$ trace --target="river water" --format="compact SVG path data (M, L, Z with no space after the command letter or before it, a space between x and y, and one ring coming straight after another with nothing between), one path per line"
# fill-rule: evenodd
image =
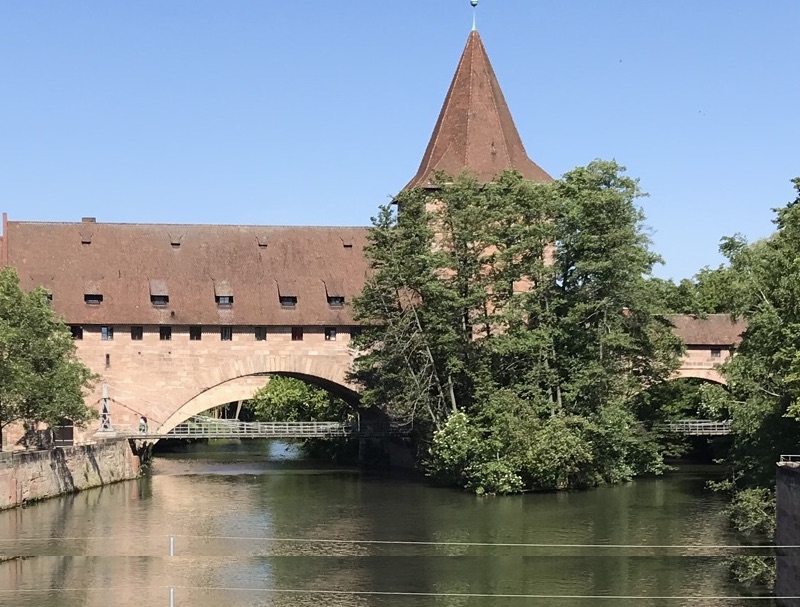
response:
M419 606L428 605L509 607L523 605L568 607L606 605L746 605L752 602L727 598L739 592L728 580L721 550L703 547L736 543L726 530L722 499L703 488L710 469L685 468L664 477L590 491L487 498L429 486L418 478L366 472L304 460L291 445L255 441L192 445L187 452L155 458L152 476L0 513L0 555L25 557L0 564L0 604L18 607L170 606L170 586L175 607L326 605ZM174 556L168 555L173 535Z

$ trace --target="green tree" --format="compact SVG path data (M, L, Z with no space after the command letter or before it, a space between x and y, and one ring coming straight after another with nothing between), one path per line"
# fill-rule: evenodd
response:
M40 288L28 293L20 289L18 277L13 269L0 269L0 430L9 424L21 422L34 429L41 422L52 428L66 419L79 426L96 416L96 412L84 404L84 393L90 387L94 377L90 370L78 360L70 331L52 312L46 292Z
M765 542L770 540L774 527L774 494L775 464L782 453L796 453L800 442L800 426L797 422L800 369L800 242L800 179L795 179L796 199L776 211L776 230L770 237L751 244L739 235L723 239L720 249L730 262L719 274L715 287L735 316L747 320L747 328L734 356L723 365L721 370L728 383L727 389L712 387L704 392L704 407L713 412L724 411L732 421L732 445L726 459L732 472L730 479L716 486L731 492L730 514L733 526L750 541ZM736 558L733 563L734 574L743 582L759 584L769 587L774 576L774 561L760 557Z
M616 163L599 161L573 171L553 184L533 184L510 172L487 184L479 184L468 175L441 177L435 194L416 189L398 195L398 213L385 206L374 223L367 252L374 272L355 304L357 318L369 326L358 342L363 354L356 360L354 379L363 385L365 400L416 422L422 444L428 444L426 468L432 476L481 491L509 492L527 488L567 487L617 480L660 468L658 447L641 427L628 403L632 395L667 378L676 365L680 347L663 318L656 316L656 298L645 279L659 258L651 252L635 200L640 194L637 184ZM475 448L457 444L465 436Z
M257 391L249 403L258 421L285 421L289 422L310 421L337 421L344 420L352 410L345 402L324 390L290 377L272 376L266 386Z

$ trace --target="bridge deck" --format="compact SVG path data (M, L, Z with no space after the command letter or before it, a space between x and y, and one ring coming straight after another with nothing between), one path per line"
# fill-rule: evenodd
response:
M245 422L196 416L167 432L151 431L142 432L132 428L117 428L117 433L133 439L152 440L162 439L241 438L317 438L321 439L341 437L376 436L400 435L404 433L399 426L392 424L374 424L364 425L341 422Z

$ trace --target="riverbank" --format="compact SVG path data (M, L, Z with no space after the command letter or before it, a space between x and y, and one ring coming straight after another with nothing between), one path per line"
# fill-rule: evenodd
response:
M59 448L43 451L8 452L0 454L0 510L11 508L28 503L135 478L139 475L140 460L132 451L126 438L88 445Z

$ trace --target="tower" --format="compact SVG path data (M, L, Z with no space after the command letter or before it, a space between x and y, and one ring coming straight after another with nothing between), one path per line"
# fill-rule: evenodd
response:
M431 188L434 172L441 171L453 176L467 169L481 182L489 182L498 174L509 169L517 170L527 180L543 182L553 181L551 177L529 158L525 149L478 31L474 29L469 36L428 145L417 173L404 188L408 189L416 187Z

